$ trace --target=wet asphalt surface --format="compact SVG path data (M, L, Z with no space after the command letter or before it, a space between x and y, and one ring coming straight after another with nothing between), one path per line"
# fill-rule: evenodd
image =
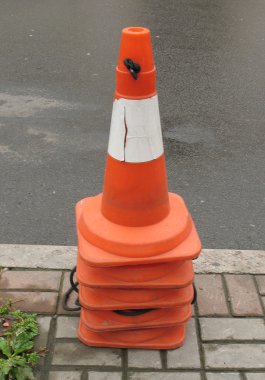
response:
M151 29L154 54L157 70L158 91L167 165L169 189L183 196L194 218L205 248L265 249L265 4L264 0L190 0L174 1L136 0L132 1L80 0L1 0L0 5L0 195L0 243L74 245L76 241L75 232L74 205L81 198L99 193L102 186L114 87L115 70L121 29L126 26L145 26Z

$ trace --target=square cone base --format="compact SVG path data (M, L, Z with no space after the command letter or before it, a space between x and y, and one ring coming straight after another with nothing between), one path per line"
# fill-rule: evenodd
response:
M182 325L175 327L151 329L146 329L105 332L100 333L89 330L83 322L81 317L79 324L78 337L81 342L89 346L124 348L131 348L154 349L165 350L178 348L182 345L185 339L185 325Z
M201 250L201 243L195 227L190 215L182 198L175 194L169 192L170 212L162 221L143 227L131 227L113 223L103 216L101 211L102 201L102 194L95 197L86 198L78 202L76 206L76 213L79 255L91 266L100 267L108 267L151 264L191 260L197 258Z
M192 302L194 295L194 290L192 285L183 288L173 289L114 289L92 288L81 285L79 287L79 301L82 306L87 309L98 310L113 310L136 309L159 308L168 308L182 306L189 304Z
M178 325L182 325L190 319L192 312L191 304L179 308L163 309L155 309L143 314L131 316L129 315L122 315L117 312L104 310L105 311L100 311L90 310L82 308L81 314L81 318L86 327L90 330L97 332L109 331L128 330L143 329L148 328L175 327Z
M138 265L132 266L123 266L103 268L90 266L86 261L84 261L79 252L78 256L77 267L77 279L80 284L92 287L99 288L143 288L147 289L158 288L182 288L192 283L194 278L194 274L192 262L191 260L167 263Z

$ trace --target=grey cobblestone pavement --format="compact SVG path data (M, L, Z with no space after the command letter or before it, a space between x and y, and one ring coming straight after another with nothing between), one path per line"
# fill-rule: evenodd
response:
M48 347L48 354L41 362L36 372L38 380L162 380L265 380L265 327L264 323L265 313L264 303L265 293L265 275L233 274L197 274L195 280L198 293L198 304L194 307L193 316L187 327L187 338L183 347L171 351L95 348L85 346L77 340L78 312L66 313L62 307L62 295L68 287L68 271L60 270L41 270L7 268L1 271L0 282L0 300L9 297L18 300L19 309L38 312L41 331L36 347Z

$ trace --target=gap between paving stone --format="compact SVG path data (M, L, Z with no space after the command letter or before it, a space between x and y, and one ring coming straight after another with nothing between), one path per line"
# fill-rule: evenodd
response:
M76 264L76 260L77 250L75 246L60 246L38 245L20 245L0 244L0 262L2 267L17 268L27 268L60 269L72 269ZM242 273L255 274L265 274L265 251L245 250L203 249L198 259L194 261L195 273L231 273L238 274Z

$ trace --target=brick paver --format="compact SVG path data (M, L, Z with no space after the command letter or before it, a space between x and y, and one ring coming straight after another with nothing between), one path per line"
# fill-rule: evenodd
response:
M46 347L48 338L48 334L50 329L51 319L51 317L47 316L39 316L38 318L39 330L39 334L35 342L35 347L37 348L41 348Z
M245 369L249 369L256 368L265 369L265 348L264 344L204 344L206 368L210 368Z
M56 307L58 294L54 292L8 292L2 291L0 294L0 300L12 299L15 303L17 309L18 307L20 310L32 312L41 314L45 314L47 313L52 314L56 312Z
M226 340L230 341L235 340L265 340L265 326L263 318L243 318L200 318L201 332L203 340Z
M263 314L259 299L252 276L248 275L225 275L225 279L227 283L229 293L232 306L232 311L233 315L238 316L257 316Z
M61 371L53 371L49 373L49 379L47 380L80 380L81 378L81 372L73 371L67 371L69 372Z
M71 343L56 343L55 346L53 358L53 364L60 365L69 365L69 363L74 363L75 365L100 366L121 366L121 350L117 349L100 348L88 347L84 345L78 341Z
M77 333L78 327L79 318L77 317L60 316L57 319L56 338L73 338L77 337Z
M88 375L88 380L121 380L122 378L122 373L120 372L89 372Z
M261 373L247 373L246 376L247 380L264 380L265 378L265 372Z
M24 271L11 270L0 273L0 289L22 289L33 290L31 289L58 291L59 289L61 277L61 272L57 271Z
M178 349L168 351L167 356L167 362L168 368L201 368L199 353L197 337L194 318L188 323L186 334L187 334L186 340L184 345Z
M265 295L265 275L260 275L262 276L256 276L256 279L258 284L259 292L261 295Z
M197 290L198 298L198 306L200 316L209 315L228 315L228 310L225 297L225 293L223 287L221 275L206 275L200 274L202 275L196 275L195 282Z
M160 352L156 350L139 350L133 349L135 350L128 350L128 365L129 367L142 368L161 368L161 361Z
M219 372L217 373L207 373L206 375L206 379L209 380L241 380L241 377L239 373L229 373Z
M174 372L170 373L162 372L159 373L155 372L145 372L139 373L130 373L128 378L130 379L128 380L201 380L200 374L198 373L186 372Z

